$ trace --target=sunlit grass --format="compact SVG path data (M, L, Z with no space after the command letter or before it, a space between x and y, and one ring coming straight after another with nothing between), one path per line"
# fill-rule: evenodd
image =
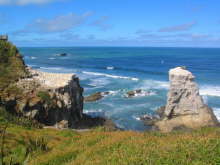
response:
M27 139L45 138L47 142L48 151L37 150L28 157L28 164L33 165L60 165L65 164L72 165L91 165L95 164L104 165L119 165L149 165L165 164L176 165L211 165L220 164L220 128L205 128L192 132L177 132L166 134L151 132L140 133L138 132L126 131L106 132L99 129L80 133L70 130L40 129L27 129L17 126L11 126L7 129L6 142L7 150L6 148L7 160L10 160L11 157L18 162L22 162L25 158L26 146Z

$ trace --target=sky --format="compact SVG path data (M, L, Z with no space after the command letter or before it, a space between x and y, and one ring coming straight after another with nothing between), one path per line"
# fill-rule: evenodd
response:
M36 47L41 46L45 47L56 46L134 46L159 47L220 47L220 0L0 0L0 33L9 35L10 41L19 46Z

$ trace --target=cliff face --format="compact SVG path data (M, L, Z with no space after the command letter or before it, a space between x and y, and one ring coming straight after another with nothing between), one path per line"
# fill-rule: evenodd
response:
M46 125L52 126L56 126L62 128L66 127L70 127L74 128L77 122L82 119L83 115L83 90L79 83L79 79L75 75L71 74L63 74L47 73L36 71L26 67L22 58L15 46L14 46L8 42L1 41L0 54L0 81L0 106L4 106L6 110L13 114L27 117L31 119L34 119Z
M29 96L34 95L34 97L28 97L22 100L18 111L23 113L23 115L33 118L44 124L52 126L54 125L61 128L65 127L69 127L74 128L76 122L82 119L83 115L83 95L82 97L83 90L79 83L79 79L75 75L71 74L65 74L47 73L33 70L29 69L30 76L17 82L17 84L20 88L24 87L23 88L24 93L29 93ZM34 92L31 95L30 92Z
M199 94L199 90L196 83L194 81L195 78L192 73L185 69L180 67L169 70L170 89L168 95L167 103L163 110L161 114L163 120L156 122L155 126L161 131L168 132L180 128L188 128L192 129L201 127L210 126L215 126L219 124L211 108L204 104L202 97Z

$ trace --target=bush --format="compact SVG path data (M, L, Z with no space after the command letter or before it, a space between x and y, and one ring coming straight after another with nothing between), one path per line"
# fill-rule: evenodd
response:
M37 95L37 96L41 98L41 100L47 104L47 105L51 105L52 104L52 100L48 92L46 91L39 91Z
M0 91L1 91L7 87L7 86L16 81L21 77L25 76L27 74L26 71L23 59L22 58L19 54L17 49L15 46L8 42L2 41L0 41Z
M41 124L34 120L32 120L28 118L19 116L15 116L12 114L11 114L5 110L6 109L0 107L0 124L13 124L21 126L29 129L34 128L42 128L43 126Z

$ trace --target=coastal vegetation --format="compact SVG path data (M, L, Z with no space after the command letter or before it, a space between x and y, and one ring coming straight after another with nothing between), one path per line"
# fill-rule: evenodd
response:
M18 52L17 48L13 45L11 43L0 40L0 91L1 91L6 88L9 84L13 83L21 77L25 76L27 74L25 68L25 66L23 62L22 57Z
M7 165L12 159L15 164L22 164L25 162L30 165L57 165L66 164L83 165L81 164L90 165L94 164L101 165L119 165L142 165L167 164L190 165L209 165L220 164L220 128L204 128L191 132L181 132L181 131L169 133L148 132L118 131L106 131L101 127L96 128L86 132L78 132L71 130L41 129L24 127L14 124L9 124L5 134L4 151L4 161Z

